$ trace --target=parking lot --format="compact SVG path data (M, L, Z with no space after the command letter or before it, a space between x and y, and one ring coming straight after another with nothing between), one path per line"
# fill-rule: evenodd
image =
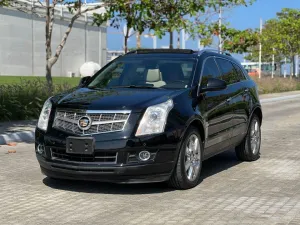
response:
M233 151L224 153L204 162L202 174L203 180L196 188L184 191L170 189L163 184L127 185L72 181L52 181L41 174L35 157L33 144L19 144L15 147L0 146L0 224L127 224L269 224L300 224L300 98L289 100L263 104L264 117L262 131L262 142L261 157L258 161L250 163L237 161ZM16 153L7 154L8 149L16 149Z

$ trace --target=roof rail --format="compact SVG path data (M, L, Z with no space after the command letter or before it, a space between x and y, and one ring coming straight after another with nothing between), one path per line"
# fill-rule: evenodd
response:
M193 50L189 49L136 49L138 50L134 50L127 53L128 54L139 54L156 53L174 53L189 54L193 54L194 52Z
M230 56L231 56L231 54L227 52L218 50L216 49L204 49L199 51L199 55L204 52L214 52L225 55Z

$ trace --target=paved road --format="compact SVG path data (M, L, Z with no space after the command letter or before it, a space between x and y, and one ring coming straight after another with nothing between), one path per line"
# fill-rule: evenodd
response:
M263 124L262 156L258 161L251 163L241 163L237 161L233 152L226 152L209 160L204 163L202 175L203 180L196 188L185 191L175 191L160 184L134 185L120 185L89 182L64 181L56 182L49 180L41 174L33 152L33 144L20 144L16 147L0 147L0 224L114 224L242 224L291 224L300 225L300 97L280 102L265 103L263 106L265 118ZM5 154L8 149L17 149L15 154Z

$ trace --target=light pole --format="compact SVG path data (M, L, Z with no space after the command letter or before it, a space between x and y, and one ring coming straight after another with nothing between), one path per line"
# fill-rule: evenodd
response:
M275 67L274 69L275 65L275 61L274 63L275 59L274 53L275 49L273 47L272 61L272 78L274 78L274 71Z
M262 56L262 44L260 39L259 48L259 72L258 70L259 74L259 80L261 77L261 66L262 62L261 64ZM262 33L262 19L260 19L260 36Z
M221 32L223 31L221 30L222 24L222 8L220 4L219 9L219 35L218 33L219 44L218 49L219 47L219 51L220 53L223 49L222 40Z
M286 63L287 65L287 58L285 57L284 71L284 78L286 78L287 70L286 65L287 67Z
M156 36L152 34L145 34L144 37L147 38L151 37L153 40L153 49L156 49L157 47L157 36Z

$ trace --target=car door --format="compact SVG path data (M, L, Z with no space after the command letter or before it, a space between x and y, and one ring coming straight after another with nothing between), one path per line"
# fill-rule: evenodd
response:
M247 86L247 80L241 69L236 63L232 62L233 65L236 73L236 82L234 82L233 87L237 94L236 93L235 97L232 102L234 112L233 115L233 121L232 144L235 145L239 144L247 133L247 124L249 113L250 89Z
M206 140L205 144L204 157L208 157L215 154L230 145L229 141L231 137L232 117L232 110L230 106L230 97L227 89L223 90L215 91L209 91L202 93L199 99L199 109L204 117L206 121L205 127L206 131ZM203 87L207 85L208 78L215 78L222 79L222 75L219 70L214 57L208 57L203 63L203 67L200 78L200 85Z
M230 142L234 145L241 140L238 139L244 136L245 128L247 120L245 118L245 103L243 99L244 97L244 90L241 77L239 77L238 72L234 66L233 62L227 59L221 58L217 58L216 60L222 74L222 78L227 82L227 87L230 101L230 105L232 112L232 125L231 129L232 135Z

